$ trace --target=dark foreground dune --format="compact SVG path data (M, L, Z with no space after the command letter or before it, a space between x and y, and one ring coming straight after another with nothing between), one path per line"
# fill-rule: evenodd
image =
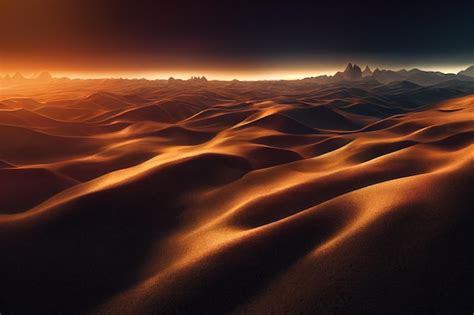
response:
M405 82L382 84L376 82L321 84L310 82L162 82L115 80L89 80L4 88L0 98L0 314L75 314L274 313L336 314L383 313L471 314L474 309L473 267L474 105L474 86L452 81L439 86L424 87Z

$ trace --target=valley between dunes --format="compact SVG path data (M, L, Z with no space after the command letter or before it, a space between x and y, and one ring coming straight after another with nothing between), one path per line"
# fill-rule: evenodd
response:
M4 314L48 313L149 314L200 313L306 313L310 314L401 313L469 313L473 311L473 274L474 100L472 83L455 82L426 88L406 81L384 84L378 82L318 84L307 82L177 82L134 80L77 80L3 88L0 94L0 313Z

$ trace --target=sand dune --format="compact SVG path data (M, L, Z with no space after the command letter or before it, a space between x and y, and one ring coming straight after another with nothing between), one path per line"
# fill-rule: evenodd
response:
M3 89L0 101L0 219L0 312L7 314L50 313L147 314L200 313L273 314L294 313L350 314L368 313L468 313L473 311L472 297L474 276L472 272L474 157L474 88L457 82L428 87L405 81L382 84L367 82L316 84L308 81L268 82L171 82L136 80L78 80Z

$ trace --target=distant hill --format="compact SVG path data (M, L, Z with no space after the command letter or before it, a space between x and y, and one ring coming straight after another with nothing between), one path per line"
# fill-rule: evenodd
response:
M459 72L458 75L468 76L470 77L474 77L474 65L472 66L471 66L464 70Z
M17 72L13 75L12 80L15 82L19 82L25 80L25 78L21 73Z
M404 75L399 72L397 72L390 70L381 70L377 68L373 73L372 77L378 81L382 83L388 83L398 81L402 81L406 79Z

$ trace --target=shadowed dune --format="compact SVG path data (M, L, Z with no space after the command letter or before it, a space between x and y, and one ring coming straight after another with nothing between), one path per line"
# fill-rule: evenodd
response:
M16 168L9 165L7 168L0 167L0 181L1 185L0 202L1 206L0 213L5 214L10 213L21 212L30 208L59 192L77 184L77 182L65 176L59 175L44 169L39 169Z
M357 120L357 117L351 117L352 115L345 113L346 114L341 113L336 109L332 109L326 106L311 106L313 107L302 109L294 109L286 112L287 115L307 125L317 128L333 130L351 130L360 129L364 125L364 121L361 119Z
M71 158L80 153L89 154L100 147L100 141L96 139L85 137L72 137L51 135L28 128L5 125L0 125L0 145L2 149L0 153L0 158L12 163L17 164L33 163L37 162L41 163L53 159Z
M238 129L246 129L252 127L267 129L273 131L277 131L282 133L293 134L307 134L316 133L317 131L293 119L281 114L275 113L271 113L273 114L265 115L262 117L250 117L239 124Z
M308 80L280 82L215 82L123 80L78 80L3 89L0 101L0 219L0 312L7 314L177 314L224 313L277 314L468 313L473 311L473 249L474 120L474 88L463 82L446 82L428 87L405 81L382 84L375 81L317 84Z

